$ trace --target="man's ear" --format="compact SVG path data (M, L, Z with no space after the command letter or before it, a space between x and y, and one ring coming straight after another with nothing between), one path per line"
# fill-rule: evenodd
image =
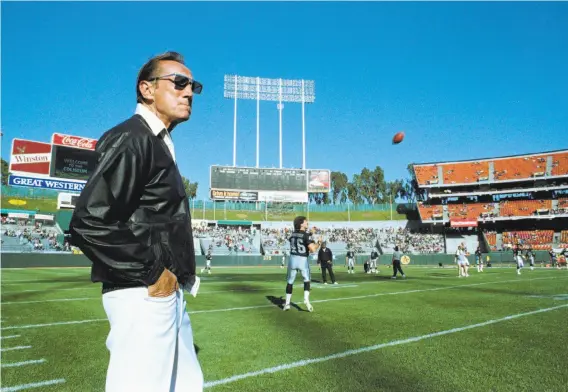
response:
M140 82L138 86L140 93L145 100L148 100L153 101L154 99L155 88L155 84L152 82L144 80Z

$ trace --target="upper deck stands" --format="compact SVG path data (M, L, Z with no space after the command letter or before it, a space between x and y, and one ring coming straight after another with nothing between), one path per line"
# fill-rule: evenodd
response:
M456 162L425 164L418 164L414 165L415 174L419 185L465 185L491 181L497 183L507 181L522 181L545 177L568 176L568 151L555 152L536 154L528 154L519 156L499 158L492 158L462 162ZM439 169L443 178L439 178Z

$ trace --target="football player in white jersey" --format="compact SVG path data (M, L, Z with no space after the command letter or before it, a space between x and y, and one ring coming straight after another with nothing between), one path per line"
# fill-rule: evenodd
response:
M311 234L307 232L308 222L304 216L299 216L294 219L294 231L291 235L289 240L290 244L290 255L288 263L286 295L286 301L283 310L286 311L290 309L290 303L293 290L293 286L298 270L301 274L304 282L304 303L309 312L313 312L313 307L309 301L311 277L310 273L309 260L308 260L310 253L315 253L321 245L322 239L320 238L316 244L312 239Z

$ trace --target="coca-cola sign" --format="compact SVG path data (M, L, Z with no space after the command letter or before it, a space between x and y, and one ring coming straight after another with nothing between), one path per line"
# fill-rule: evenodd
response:
M55 133L54 132L52 140L53 145L57 145L88 150L95 150L95 148L97 141L96 139L67 135Z

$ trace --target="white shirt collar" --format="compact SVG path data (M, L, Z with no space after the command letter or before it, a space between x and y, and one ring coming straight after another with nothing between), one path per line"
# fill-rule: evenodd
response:
M148 124L153 133L157 136L166 128L165 124L152 112L144 105L139 102L136 106L135 114L141 115Z

